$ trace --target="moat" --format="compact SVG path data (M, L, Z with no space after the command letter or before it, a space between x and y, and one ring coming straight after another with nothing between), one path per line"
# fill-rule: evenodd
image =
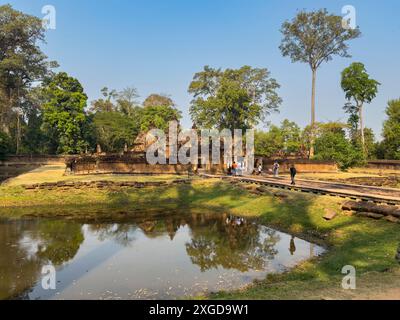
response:
M320 255L324 252L323 248L260 224L258 220L250 220L233 216L209 213L199 214L182 214L141 218L124 223L85 223L66 220L0 220L0 299L171 299L196 296L218 291L238 289L258 279L264 279L267 274L283 272L310 258ZM43 266L52 265L56 270L56 290L44 290L42 286Z

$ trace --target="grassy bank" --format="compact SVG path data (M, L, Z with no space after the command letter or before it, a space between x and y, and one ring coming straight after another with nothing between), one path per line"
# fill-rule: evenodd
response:
M376 221L342 215L340 209L341 199L268 189L262 196L254 193L255 186L232 185L218 180L208 180L196 179L189 185L178 185L137 189L130 188L51 190L25 190L12 181L5 186L0 186L0 216L17 218L22 216L39 217L64 217L72 219L129 219L130 215L143 214L149 211L159 212L163 214L176 210L185 210L189 213L194 211L209 210L259 218L266 224L278 229L325 246L330 250L323 256L307 262L288 273L270 276L266 279L242 290L212 294L210 298L223 299L311 299L362 298L379 297L400 287L400 270L395 255L400 242L400 225L382 221ZM346 291L341 288L342 276L341 271L345 265L353 265L357 271L357 291ZM322 218L326 208L337 211L340 215L329 223Z

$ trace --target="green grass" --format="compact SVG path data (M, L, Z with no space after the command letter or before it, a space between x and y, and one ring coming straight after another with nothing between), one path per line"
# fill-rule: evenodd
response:
M190 185L177 185L155 188L134 189L130 188L122 189L118 188L105 190L96 189L48 190L25 190L19 186L0 186L0 216L17 218L23 216L52 217L61 216L73 219L127 219L130 215L145 214L149 211L159 212L163 215L175 210L198 211L226 212L245 216L258 217L266 224L279 230L288 232L327 247L329 251L322 257L313 259L304 263L288 273L271 275L247 288L232 292L222 292L199 298L231 299L284 299L361 298L386 292L390 289L400 287L399 264L394 258L400 242L400 225L387 222L346 216L341 213L340 206L342 199L269 189L261 196L252 193L256 186L235 186L219 180L205 180L197 179ZM357 291L346 291L341 288L342 276L341 271L345 265L353 265L357 271ZM328 222L322 218L327 207L340 213L336 219Z

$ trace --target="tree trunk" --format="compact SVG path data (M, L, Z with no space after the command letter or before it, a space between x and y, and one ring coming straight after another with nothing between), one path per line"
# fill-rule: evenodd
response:
M312 69L312 88L311 107L311 128L310 147L310 152L309 157L311 160L314 156L314 152L315 134L315 114L316 86L316 69Z
M367 155L365 143L364 123L363 112L363 106L362 102L359 106L359 111L360 125L360 129L361 137L362 149L365 157Z
M17 118L16 135L16 152L17 156L19 154L20 146L21 134L20 121L20 117L18 111L17 114Z

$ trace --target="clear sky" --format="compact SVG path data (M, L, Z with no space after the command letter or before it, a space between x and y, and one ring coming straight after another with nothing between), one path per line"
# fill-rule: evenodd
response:
M100 97L100 89L105 86L119 90L128 86L136 86L143 100L149 93L165 93L170 94L184 115L183 125L187 127L191 124L188 112L191 96L186 92L193 75L207 65L214 67L235 68L245 65L268 68L281 85L279 92L284 101L279 114L271 116L270 120L277 124L285 118L295 121L303 126L310 122L311 74L308 65L298 63L292 64L290 59L282 57L278 47L281 39L280 28L285 20L293 18L298 10L327 8L330 12L340 15L343 5L353 5L356 9L357 22L363 34L361 38L351 42L350 51L353 57L349 59L337 58L321 67L317 76L317 121L338 120L346 121L346 117L343 113L344 95L340 87L340 72L352 62L359 61L364 63L371 76L382 83L378 97L366 109L366 124L379 135L385 115L384 110L389 99L400 98L400 64L399 60L400 44L400 0L368 0L208 0L15 0L0 2L12 4L14 8L40 17L43 5L53 5L56 9L56 30L47 30L47 44L42 48L50 58L59 62L60 69L78 78L84 86L90 100Z

